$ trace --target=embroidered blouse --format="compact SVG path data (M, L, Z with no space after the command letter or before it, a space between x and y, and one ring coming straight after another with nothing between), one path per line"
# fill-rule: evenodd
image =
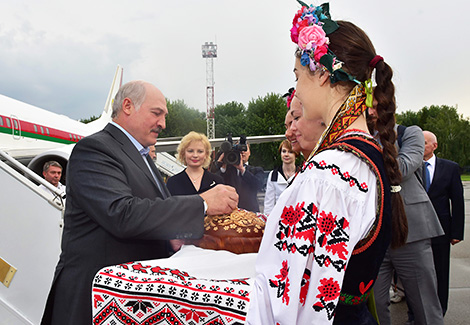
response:
M256 264L257 273L252 291L247 319L247 324L332 324L334 315L334 311L339 299L346 267L356 244L367 235L376 218L377 196L376 176L364 162L351 153L337 150L325 150L318 154L305 164L291 186L284 191L269 217Z

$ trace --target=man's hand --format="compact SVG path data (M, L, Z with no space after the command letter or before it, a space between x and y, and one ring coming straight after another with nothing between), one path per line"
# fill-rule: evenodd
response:
M223 163L224 153L222 153L219 157L217 161L219 169L221 169L222 168L225 172L227 168L227 165Z
M228 214L237 208L238 202L238 195L235 188L225 185L219 184L211 189L199 195L204 199L207 204L207 208L206 215L213 215Z
M245 171L244 163L242 157L240 157L240 161L238 165L234 165L237 170L239 170L241 176L242 175L243 175Z
M460 242L462 240L455 239L451 239L451 244L454 245Z

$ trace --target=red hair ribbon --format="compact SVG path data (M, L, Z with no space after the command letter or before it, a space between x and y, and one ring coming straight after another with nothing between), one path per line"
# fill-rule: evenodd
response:
M377 55L369 62L369 66L373 68L375 68L377 63L384 60L382 56L378 55Z
M292 93L288 96L287 101L287 106L290 110L291 103L294 97L295 93L295 88Z

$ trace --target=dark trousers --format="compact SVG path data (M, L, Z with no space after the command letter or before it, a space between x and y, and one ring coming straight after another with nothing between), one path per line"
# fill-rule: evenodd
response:
M444 316L448 307L449 289L450 267L450 243L449 239L444 236L439 237L432 239L432 246L435 268L436 271L438 294L442 310Z

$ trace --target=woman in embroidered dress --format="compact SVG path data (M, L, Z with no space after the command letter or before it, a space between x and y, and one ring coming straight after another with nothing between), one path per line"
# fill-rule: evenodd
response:
M398 193L390 194L390 183L395 193L401 180L396 159L394 124L395 103L391 68L379 57L366 34L352 23L329 20L328 4L317 7L303 7L295 16L291 33L292 39L298 46L294 71L297 78L296 97L302 102L304 119L322 119L328 127L300 172L283 194L268 219L256 266L257 275L251 295L247 323L252 324L377 324L367 308L366 302L392 234L392 220L403 228L395 228L391 246L402 245L407 236L402 202ZM364 114L366 103L372 104L372 97L365 94L371 90L370 78L375 67L377 84L375 92L379 110L378 117L381 148L369 134ZM393 196L393 212L390 204Z

